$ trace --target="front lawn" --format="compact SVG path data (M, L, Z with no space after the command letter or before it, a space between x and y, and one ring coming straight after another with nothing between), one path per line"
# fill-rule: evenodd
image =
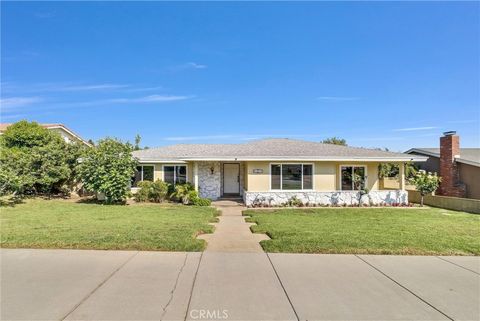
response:
M480 215L471 214L434 208L316 208L309 209L248 210L243 213L252 217L247 220L258 223L251 228L255 232L268 234L272 239L260 242L266 252L332 253L385 254L416 255L480 255Z
M173 204L160 205L156 204L130 205L125 206L78 203L61 200L51 200L33 199L11 207L0 207L0 218L1 246L11 248L44 248L142 250L189 251L202 251L205 246L205 241L196 239L197 234L213 232L213 227L207 223L214 221L217 214L215 208L207 207L184 206Z

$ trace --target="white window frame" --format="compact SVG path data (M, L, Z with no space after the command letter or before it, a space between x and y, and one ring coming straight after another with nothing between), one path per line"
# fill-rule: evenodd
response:
M177 185L176 184L176 178L177 172L175 167L183 166L186 167L186 183L190 182L189 181L188 172L188 165L186 164L165 164L163 165L162 166L162 179L165 183L165 167L174 167L174 181L173 186Z
M365 175L364 184L365 187L368 187L368 166L365 164L341 164L339 165L338 178L338 182L339 190L343 190L342 185L342 167L352 167L352 175L355 167L363 167ZM353 191L351 192L358 191L359 190L355 190L353 184L353 179L352 182L352 189L350 190L344 190L347 191Z
M153 181L155 181L155 165L141 164L143 165L139 165L136 167L141 167L141 169L140 173L141 173L139 182L140 182L144 181L143 176L143 167L153 167ZM137 186L135 187L130 187L133 189L138 189L139 187Z
M146 167L152 167L153 169L153 182L155 179L155 166L153 165L139 165L137 166L142 168L142 169L141 172L141 180L139 181L144 181L144 170L143 168Z
M315 164L313 163L293 163L290 162L286 163L269 163L269 190L272 191L285 191L289 192L304 191L311 191L315 190ZM301 182L301 189L282 189L283 183L283 172L282 165L302 165ZM306 165L311 165L312 167L312 188L308 189L304 189L303 184L304 184L303 177L304 176L303 171L304 173L303 166ZM280 189L272 189L272 173L271 169L272 165L280 165Z

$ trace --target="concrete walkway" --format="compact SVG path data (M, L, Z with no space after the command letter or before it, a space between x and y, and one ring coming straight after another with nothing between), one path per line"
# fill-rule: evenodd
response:
M242 211L246 208L238 202L229 200L223 200L215 202L211 204L221 211L221 216L219 216L219 222L212 225L215 225L215 230L213 234L204 234L197 237L207 241L207 247L206 251L211 252L225 252L248 253L264 253L259 243L262 240L270 239L269 237L263 234L255 234L250 231L250 226L254 223L246 223Z
M1 292L0 315L2 320L238 320L480 320L480 257L439 257L346 255L281 254L216 252L192 253L118 251L1 249L0 253L1 265Z

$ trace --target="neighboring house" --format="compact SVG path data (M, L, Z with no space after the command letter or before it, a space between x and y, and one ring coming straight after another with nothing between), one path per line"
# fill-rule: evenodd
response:
M405 153L417 156L424 156L428 157L427 161L421 164L417 164L420 168L432 173L436 172L442 179L437 195L461 197L480 199L480 148L460 148L459 136L454 132L446 132L440 139L440 148L412 148Z
M83 139L78 135L68 128L62 124L38 124L41 126L49 130L59 133L62 138L68 143L73 142L77 142L82 143L88 146L92 145ZM3 123L1 124L0 125L0 135L12 124L8 123Z
M294 196L304 203L328 205L344 205L358 204L360 183L371 192L361 200L371 204L408 204L403 165L400 170L400 190L379 190L378 165L383 162L393 162L401 164L411 161L425 161L427 157L388 152L379 150L351 147L288 139L268 139L240 144L182 144L136 151L132 154L139 160L140 165L133 183L133 189L139 181L160 179L171 184L191 182L199 192L200 196L215 199L223 197L242 197L246 205L260 204L279 205L286 202Z

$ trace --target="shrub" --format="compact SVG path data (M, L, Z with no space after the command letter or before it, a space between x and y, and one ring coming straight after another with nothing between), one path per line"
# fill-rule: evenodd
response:
M155 182L147 181L143 181L138 183L139 188L134 197L137 202L144 202L149 201L159 203L163 202L166 198L168 194L168 190L169 184L164 182L161 180L156 180Z
M294 207L298 207L303 206L303 205L302 201L295 196L292 196L288 201L286 204L287 206Z
M170 197L176 200L181 202L185 205L207 206L211 206L211 200L206 198L199 197L198 192L194 188L192 184L188 183L184 184L179 184L175 185L174 191Z
M186 184L179 184L175 185L174 190L174 192L170 195L173 199L181 202L185 205L187 205L191 203L191 198L197 196L198 198L198 194L195 194L196 192L192 184L188 183L184 183Z
M197 195L197 196L192 198L191 200L191 204L193 205L200 206L210 206L211 204L211 200L207 198L202 198L198 196L198 194L196 191L195 192Z
M139 182L138 185L139 188L134 195L134 197L135 201L140 202L147 202L149 199L149 193L152 182L148 181L141 181L143 182Z
M157 179L156 181L151 184L151 187L149 195L149 199L150 201L159 203L164 201L168 195L169 185L171 185L161 180Z
M105 202L109 204L121 202L125 201L130 189L129 185L136 169L137 161L130 155L133 149L132 145L128 143L124 143L116 139L108 138L99 141L95 147L87 149L78 167L79 176L87 190L103 193L105 196Z

